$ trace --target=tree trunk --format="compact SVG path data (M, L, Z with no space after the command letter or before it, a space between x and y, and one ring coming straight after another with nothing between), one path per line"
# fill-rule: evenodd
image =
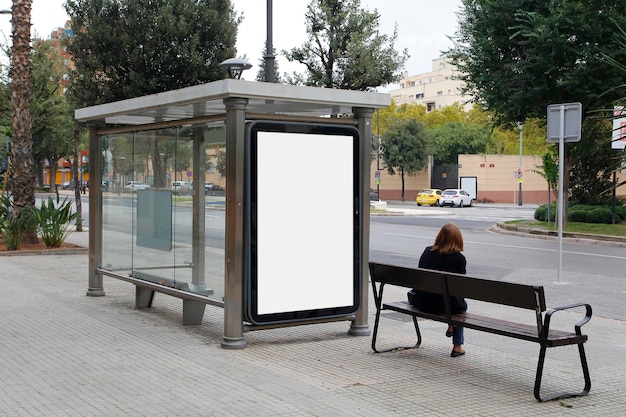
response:
M165 158L159 153L157 140L153 138L150 146L152 167L153 173L153 186L158 189L162 189L166 188L167 183L166 179Z
M401 201L404 202L405 200L405 187L404 174L404 170L401 166L400 170L401 172Z
M82 221L82 213L81 190L83 187L82 181L79 181L78 165L80 154L79 156L80 138L80 130L78 123L74 123L73 136L74 134L74 142L72 170L72 177L75 183L74 191L76 210L78 214L76 221L76 232L83 232ZM93 166L91 163L89 167Z
M563 182L563 188L561 192L563 192L563 199L562 197L563 205L563 210L562 226L564 230L567 227L568 221L568 215L569 193L569 182L570 162L570 158L569 154L566 150L564 153Z
M35 186L34 163L32 148L31 121L32 77L30 54L30 37L31 27L30 23L32 0L14 0L12 8L12 39L11 92L12 114L12 139L13 185L14 207L18 213L24 212L35 204ZM23 243L37 243L36 230L28 230L23 237Z
M58 161L58 160L53 157L49 156L48 158L49 164L49 170L50 188L50 192L55 192L57 191L56 180Z

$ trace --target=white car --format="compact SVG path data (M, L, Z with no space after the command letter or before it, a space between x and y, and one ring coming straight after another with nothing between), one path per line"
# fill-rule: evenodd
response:
M141 190L150 188L150 186L140 181L128 181L124 186L124 190L130 192L136 192L137 190Z
M190 186L189 182L185 181L173 181L171 187L171 191L177 194L189 193L190 191Z
M441 207L447 206L470 207L472 206L472 197L465 191L461 189L445 189L442 193L439 199L439 203Z

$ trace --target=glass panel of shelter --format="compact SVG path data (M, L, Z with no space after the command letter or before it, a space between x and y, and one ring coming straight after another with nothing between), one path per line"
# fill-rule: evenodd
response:
M100 262L101 268L120 274L129 275L186 291L194 291L222 301L224 294L225 196L205 195L204 190L196 194L191 191L193 159L193 142L194 131L200 130L207 146L205 151L206 171L203 175L207 183L224 183L222 163L225 149L224 125L208 127L204 124L198 125L103 136L102 209L102 249ZM192 285L193 253L192 215L194 194L201 197L205 206L204 286ZM173 191L172 185L175 180L187 184L182 190L178 187Z

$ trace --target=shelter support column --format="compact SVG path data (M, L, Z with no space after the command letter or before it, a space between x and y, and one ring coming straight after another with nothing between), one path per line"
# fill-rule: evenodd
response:
M193 132L193 160L192 164L193 174L193 197L192 220L193 224L192 233L192 258L193 262L192 275L192 290L197 293L206 294L207 290L205 279L205 184L206 158L206 146L205 144L206 126L196 127Z
M221 348L236 349L245 348L246 343L243 337L243 288L245 265L243 246L244 230L244 186L245 164L245 117L248 98L225 98L224 102L226 109L226 214L225 237L225 283L224 306L224 333L221 344Z
M206 126L198 127L193 130L193 157L192 161L193 182L194 186L193 193L192 222L192 262L193 260L191 290L196 293L206 295L209 293L205 279L205 189L206 151L205 140ZM201 324L204 315L206 304L200 301L184 299L183 302L183 325L196 325Z
M89 140L90 170L91 172L89 182L89 216L88 220L89 234L88 263L88 285L87 296L104 296L105 294L103 287L103 276L96 273L101 258L102 246L102 199L101 190L103 166L103 159L101 156L103 151L102 142L102 137L97 134L97 128L101 125L96 123L88 123Z
M369 268L368 270L369 258L370 214L370 203L369 199L370 179L370 170L371 160L370 156L372 139L372 118L374 110L371 108L359 108L353 108L354 115L358 122L358 128L361 140L361 167L360 171L361 177L361 233L360 237L361 245L361 252L360 256L361 262L361 303L355 318L352 322L348 333L351 335L366 336L370 334L368 322Z

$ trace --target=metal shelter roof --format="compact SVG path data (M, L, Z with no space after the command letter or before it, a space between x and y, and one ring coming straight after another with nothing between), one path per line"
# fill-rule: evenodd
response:
M116 125L140 125L205 117L224 114L226 110L223 100L227 98L245 98L249 100L246 111L250 113L269 114L283 114L293 116L327 116L333 114L351 113L355 107L371 108L376 109L388 106L391 101L390 95L385 93L365 92L247 81L234 79L226 79L205 84L109 103L78 109L74 112L76 120L84 122L91 121L98 121Z

